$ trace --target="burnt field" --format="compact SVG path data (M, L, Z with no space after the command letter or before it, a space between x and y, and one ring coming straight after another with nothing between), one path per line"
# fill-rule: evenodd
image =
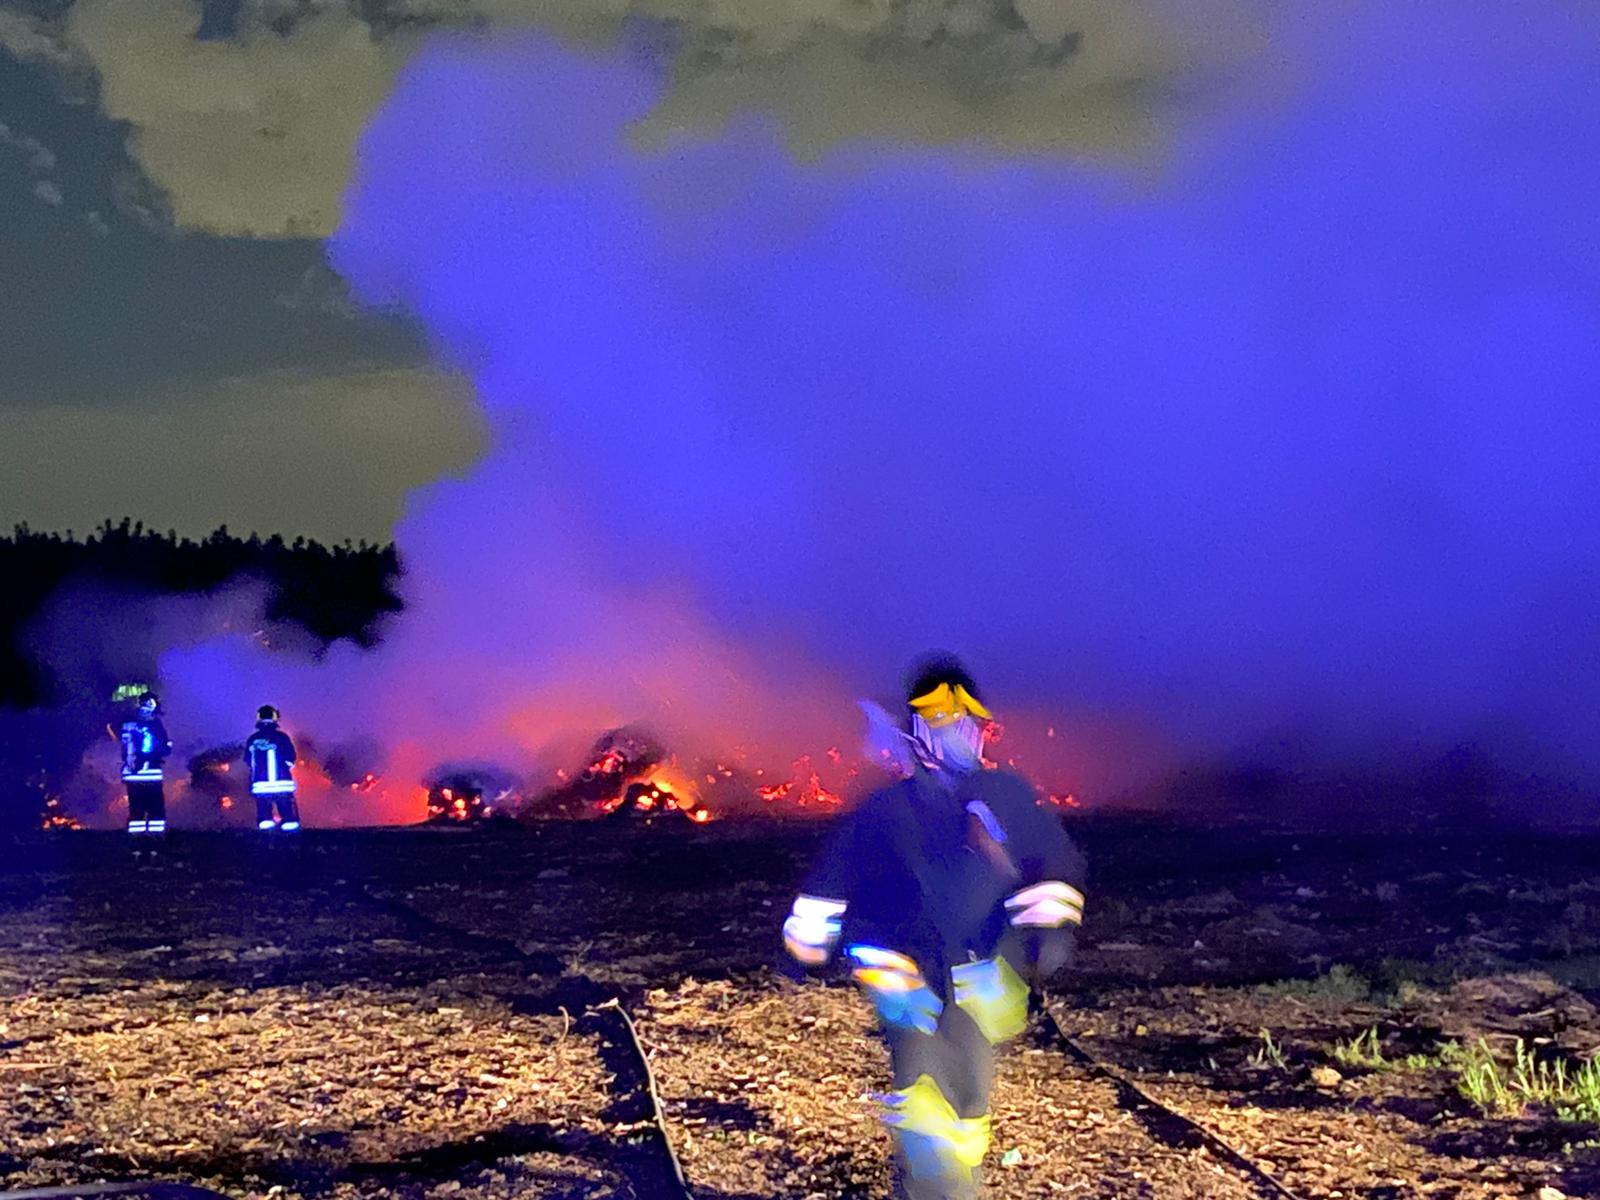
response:
M134 862L121 836L59 833L0 846L0 1190L163 1177L246 1197L615 1197L672 1195L670 1165L619 999L648 1051L666 1130L697 1198L877 1196L886 1191L885 1140L865 1096L886 1083L865 1007L848 987L798 986L773 971L777 926L820 827L685 822L663 827L552 823L528 828L307 833L299 844L263 843L241 835L176 834L154 861ZM1600 1194L1600 1093L1579 1068L1600 1043L1600 837L1500 831L1337 835L1101 817L1077 821L1094 869L1081 962L1000 1068L989 1179L995 1197L1141 1196L1476 1197Z

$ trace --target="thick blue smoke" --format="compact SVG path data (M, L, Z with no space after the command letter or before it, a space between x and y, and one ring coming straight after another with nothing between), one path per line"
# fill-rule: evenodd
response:
M844 147L819 164L796 165L763 122L649 151L629 146L629 128L656 100L650 75L624 58L589 58L538 40L438 42L413 65L365 137L334 261L364 297L418 313L445 360L472 373L499 444L475 476L421 495L401 532L432 648L412 640L408 662L514 657L530 687L563 670L648 709L650 683L627 677L630 652L585 615L630 595L672 595L769 688L809 688L822 673L866 694L891 692L904 661L932 644L965 651L1002 709L1100 719L1157 739L1169 761L1292 737L1322 753L1405 757L1471 738L1524 766L1600 766L1600 391L1600 24L1576 4L1539 0L1509 17L1472 4L1293 6L1269 39L1271 67L1171 105L1171 149L1158 171L1136 176L1087 163L888 145ZM510 652L484 630L510 623L546 631ZM696 658L675 646L673 683L692 704ZM1134 779L1154 761L1099 763L1103 780Z

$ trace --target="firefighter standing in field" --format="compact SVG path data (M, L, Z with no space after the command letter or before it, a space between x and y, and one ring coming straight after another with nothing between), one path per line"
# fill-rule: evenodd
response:
M839 952L878 1013L890 1052L895 1091L886 1098L885 1118L896 1140L898 1195L911 1200L976 1197L980 1166L990 1139L988 1105L996 1045L1018 1034L1026 1024L1029 988L1066 964L1082 917L1084 861L1053 812L1040 807L1035 791L1016 774L984 768L981 749L989 713L970 674L952 657L938 656L921 663L908 690L910 734L900 734L910 752L907 777L873 794L849 815L806 881L783 927L786 948L801 964L818 969Z
M278 829L292 834L301 828L295 797L293 770L295 751L292 739L278 726L279 714L274 706L264 705L258 709L256 729L246 742L244 755L249 769L251 792L256 804L257 828L263 831Z
M121 751L121 773L128 799L128 834L137 837L163 837L167 831L164 795L164 763L173 747L158 713L159 702L155 694L146 692L138 698L136 714L122 724L119 738Z

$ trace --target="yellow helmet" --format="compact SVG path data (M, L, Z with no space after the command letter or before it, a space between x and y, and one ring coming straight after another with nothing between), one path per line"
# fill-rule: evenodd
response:
M964 683L944 681L919 695L913 695L908 702L913 711L932 729L952 724L967 715L985 721L992 719L992 714L968 689Z

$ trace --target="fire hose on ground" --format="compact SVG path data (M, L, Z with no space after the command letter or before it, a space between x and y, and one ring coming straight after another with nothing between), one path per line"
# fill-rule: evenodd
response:
M1136 1117L1151 1135L1166 1144L1180 1148L1202 1147L1216 1159L1238 1171L1261 1195L1277 1200L1300 1200L1297 1196L1259 1165L1200 1123L1164 1104L1132 1080L1091 1054L1066 1033L1054 1010L1059 1002L1044 996L1040 1008L1044 1031L1064 1055L1094 1076L1110 1084L1117 1094L1119 1103Z
M654 1073L647 1051L638 1035L637 1028L629 1013L615 997L593 1008L590 1012L615 1014L621 1027L625 1031L643 1078L652 1120L658 1135L660 1149L670 1165L672 1183L678 1196L685 1200L694 1200L680 1161L673 1145L665 1117Z

